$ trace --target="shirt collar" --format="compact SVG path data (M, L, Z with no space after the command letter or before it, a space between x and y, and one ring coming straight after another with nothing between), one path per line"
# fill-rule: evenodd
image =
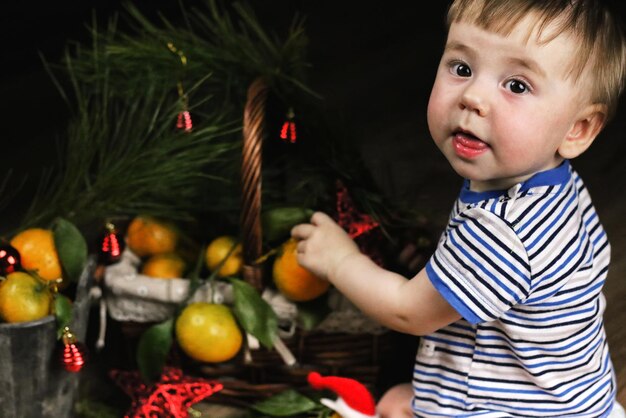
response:
M517 192L524 192L535 187L560 185L567 182L571 175L569 160L566 160L558 166L552 169L537 173L522 183ZM460 196L461 201L465 203L474 203L499 197L508 194L508 190L492 190L480 192L469 190L469 180L465 179L462 188Z

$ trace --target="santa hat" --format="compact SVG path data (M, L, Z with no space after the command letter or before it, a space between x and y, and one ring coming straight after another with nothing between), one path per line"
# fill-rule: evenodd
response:
M378 417L375 401L372 395L364 385L353 379L343 377L331 376L322 376L316 372L312 372L308 374L308 382L315 390L328 389L334 392L338 395L338 399L334 401L326 399L321 400L322 403L339 413L344 418L374 418Z

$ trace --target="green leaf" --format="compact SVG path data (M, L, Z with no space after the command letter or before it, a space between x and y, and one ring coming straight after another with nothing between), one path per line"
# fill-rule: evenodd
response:
M242 280L233 278L229 279L233 286L234 302L233 310L240 324L247 332L255 337L267 348L271 349L278 332L278 321L275 313L269 304L265 300L264 301L254 287Z
M77 282L86 264L88 255L87 245L82 234L74 224L62 218L57 218L53 224L52 228L55 246L66 278L71 282Z
M297 224L309 221L314 211L308 208L296 207L278 207L266 211L261 215L261 219L263 234L263 238L270 242L281 241L285 240L289 237L290 231Z
M137 355L137 362L139 370L144 380L151 382L158 380L162 373L165 362L173 342L173 333L174 319L169 319L161 323L156 324L147 329L141 336L138 344Z
M53 311L56 318L57 324L57 339L62 337L64 328L69 325L71 321L73 312L73 307L72 303L69 298L62 294L58 293L54 296L53 304Z
M280 393L267 399L252 405L251 408L264 414L277 417L285 417L308 412L319 407L317 403L294 390L291 389Z

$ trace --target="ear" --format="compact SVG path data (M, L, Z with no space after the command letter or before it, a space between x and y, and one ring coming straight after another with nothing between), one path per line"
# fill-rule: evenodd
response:
M559 147L557 151L560 156L566 159L571 159L576 157L586 151L593 142L604 126L607 115L607 109L606 105L600 104L591 104L582 111L565 138Z

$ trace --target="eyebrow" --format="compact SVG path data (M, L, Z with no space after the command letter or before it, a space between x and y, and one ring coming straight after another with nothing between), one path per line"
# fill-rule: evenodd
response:
M546 72L540 67L536 61L529 59L520 58L516 57L509 57L508 60L509 63L515 65L520 66L529 70L530 71L535 73L541 77L545 78ZM474 50L468 46L460 42L452 41L445 46L445 52L453 51L457 51L466 53L472 56L475 55Z
M509 60L512 64L521 66L538 75L541 77L545 78L546 72L533 60L522 59L514 57L509 58Z
M472 54L473 50L466 45L459 42L453 41L451 42L450 42L445 45L444 52L453 51L459 51L468 53Z

